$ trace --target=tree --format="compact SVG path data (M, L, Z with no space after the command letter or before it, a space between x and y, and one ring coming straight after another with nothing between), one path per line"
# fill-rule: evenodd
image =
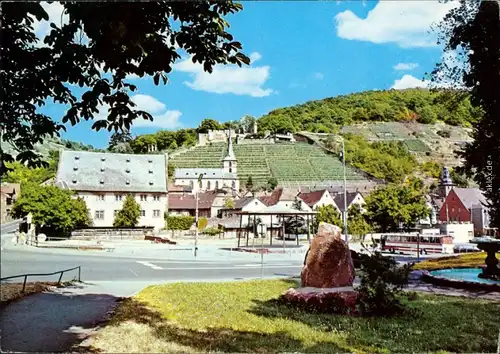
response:
M274 177L272 177L268 179L267 186L267 190L270 191L274 190L278 185L278 180Z
M128 76L152 76L155 85L166 84L173 65L180 57L179 51L185 51L193 61L202 64L204 71L211 72L216 64L249 64L250 59L241 52L242 47L226 29L230 25L223 17L241 10L243 5L231 1L219 2L197 1L188 3L172 2L129 2L118 5L112 2L60 2L61 10L56 22L50 24L51 32L39 41L35 32L34 21L49 20L49 15L40 2L2 3L0 36L1 64L0 80L2 84L0 89L2 118L0 125L2 140L16 147L19 152L17 160L39 166L42 162L39 155L33 151L34 143L41 143L45 136L57 136L67 122L75 126L81 119L93 120L104 102L109 107L106 118L96 120L91 128L97 130L104 129L117 131L122 128L129 130L134 120L138 118L152 120L152 114L137 109L128 94L137 90L136 86L126 81ZM59 123L38 110L49 99L70 106ZM4 163L14 158L2 149L1 168L5 168ZM86 89L82 96L73 91L75 84Z
M461 188L468 188L469 186L469 182L465 174L459 172L455 169L451 169L450 174L450 176L454 185Z
M90 219L87 207L85 201L80 198L72 199L73 192L68 190L63 190L54 186L41 186L34 183L24 183L19 197L16 201L13 207L13 215L16 217L22 217L31 213L32 217L32 222L37 226L45 226L50 228L55 231L69 231L76 228L90 225Z
M342 226L342 222L340 214L336 208L332 205L326 205L317 207L317 214L315 219L313 225L314 230L317 230L320 222L330 223L338 226Z
M175 166L172 162L168 163L168 178L170 179L174 177L175 171Z
M442 32L441 40L445 43L445 57L457 59L445 61L437 66L432 75L432 80L438 85L443 82L462 88L461 94L452 96L450 101L454 103L464 101L465 92L470 93L470 104L482 112L482 117L473 123L473 142L469 143L459 152L459 156L464 159L464 165L459 170L475 181L483 192L488 201L492 227L500 227L500 158L500 146L498 142L500 138L500 96L498 92L498 84L500 80L500 0L484 1L469 1L461 0L460 6L450 11L440 25Z
M348 210L348 233L354 236L359 239L362 239L366 234L370 232L372 228L368 222L367 222L365 217L361 210L360 206L357 204L353 204Z
M138 224L140 215L141 208L139 204L132 195L128 194L123 203L122 209L118 211L117 215L115 217L113 224L114 227L134 227Z
M200 124L196 131L199 133L208 133L209 130L221 130L221 124L217 121L213 119L204 119Z
M244 133L253 133L253 131L254 125L257 120L252 116L248 115L244 115L240 120L240 127L243 129Z
M248 191L252 190L254 185L253 184L253 180L251 175L249 175L245 186Z
M397 231L401 223L406 229L413 225L420 219L429 215L430 211L426 204L424 195L425 191L424 186L422 181L418 179L408 179L404 185L399 185L391 184L373 191L366 199L366 204L367 216L371 223L376 226L382 232Z
M48 161L45 167L37 167L31 168L24 164L18 161L5 163L8 170L2 178L2 181L10 183L31 183L40 184L56 176L59 159L59 151L55 150L50 150Z
M129 144L133 140L131 135L129 131L124 131L120 132L116 131L111 135L110 140L108 146L108 150L113 151L118 145L123 144Z
M227 209L234 209L235 205L234 207L234 200L231 198L227 198L224 202L224 207Z

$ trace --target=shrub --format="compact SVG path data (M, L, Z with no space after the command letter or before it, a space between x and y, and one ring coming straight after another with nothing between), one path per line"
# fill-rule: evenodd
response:
M380 252L375 252L369 256L361 258L361 274L360 278L361 282L360 286L355 289L359 292L357 306L360 313L364 315L387 316L403 312L405 308L399 300L397 296L408 283L408 278L412 265L398 266L397 262L391 257L384 257Z
M449 131L439 130L438 132L437 130L437 135L438 135L444 138L449 138L451 137L451 133Z
M206 228L203 232L208 235L211 236L215 236L221 233L223 231L219 229L214 227L209 227L211 228Z
M208 226L208 219L206 217L202 217L198 219L198 230L200 230L200 231L204 229Z
M167 229L170 230L189 230L193 224L195 220L194 217L190 216L169 216L171 215L167 216Z

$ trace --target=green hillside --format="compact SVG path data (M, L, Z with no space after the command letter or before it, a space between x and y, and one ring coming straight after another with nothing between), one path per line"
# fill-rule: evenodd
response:
M238 177L243 184L251 175L255 185L264 185L272 175L280 182L305 182L312 183L320 181L329 181L340 180L344 177L342 164L336 156L326 153L319 147L303 143L293 144L251 144L233 145L238 162ZM206 146L199 146L173 157L171 161L177 169L187 167L191 168L200 167L212 168L221 167L221 162L227 145L222 143ZM349 167L345 176L350 180L365 180L366 176Z
M456 126L468 126L479 118L481 114L479 110L473 107L467 97L461 100L449 100L451 91L434 92L426 89L408 89L404 90L369 91L308 102L298 105L276 109L258 119L259 131L284 132L290 131L295 132L302 131L330 133L336 131L338 126L345 126L365 122L414 122L428 124L440 122Z

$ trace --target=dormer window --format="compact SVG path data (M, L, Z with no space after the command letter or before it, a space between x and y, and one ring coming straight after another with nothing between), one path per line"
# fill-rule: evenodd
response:
M149 185L153 185L155 183L151 181L150 180Z
M149 170L149 172L148 170L149 174L153 174L153 170Z
M79 156L75 156L74 158L75 160L79 160Z
M129 157L128 159L127 157L126 162L130 162L131 161Z
M100 181L100 184L104 184L104 180L102 178Z
M130 173L130 169L126 169L126 173Z
M130 185L130 181L128 179L126 182L126 185Z
M78 169L77 165L76 167L75 165L73 168L74 171L77 171Z
M101 160L102 161L104 162L106 160L105 157L102 157Z
M151 163L153 162L152 159L148 159L148 162Z
M100 170L102 172L106 171L105 170L103 166Z
M77 182L76 178L75 180L74 178L72 181L73 184L76 184Z

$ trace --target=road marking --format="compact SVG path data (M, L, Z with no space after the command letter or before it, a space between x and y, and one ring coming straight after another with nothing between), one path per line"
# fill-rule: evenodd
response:
M133 271L130 269L128 270L137 277L138 277L138 274Z
M138 263L151 268L156 270L160 270L163 269L163 268L151 263L143 261L137 261L137 263Z

